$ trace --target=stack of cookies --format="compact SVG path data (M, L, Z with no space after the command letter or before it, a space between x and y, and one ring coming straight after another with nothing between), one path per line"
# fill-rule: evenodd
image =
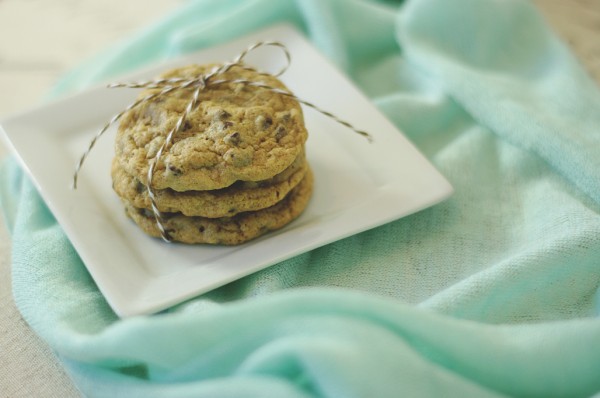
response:
M180 131L173 137L171 146L161 157L153 173L152 186L165 229L172 239L179 242L233 245L242 243L284 226L300 215L306 206L312 193L313 179L305 157L305 143L307 135L300 106L294 99L260 88L241 83L221 83L202 91L197 105L187 117ZM179 89L145 102L126 113L121 120L115 143L116 154L112 166L113 188L123 201L127 215L147 234L158 237L160 232L156 224L146 186L149 165L189 103L192 93L192 89ZM235 66L218 77L224 80L240 79L260 82L273 87L288 90L278 79ZM193 65L168 71L160 77L192 79L209 71L214 65ZM158 89L148 89L140 94L140 98L156 93Z

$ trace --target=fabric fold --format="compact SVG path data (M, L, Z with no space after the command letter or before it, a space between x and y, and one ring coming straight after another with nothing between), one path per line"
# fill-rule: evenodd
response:
M600 197L598 174L600 162L595 150L600 146L600 94L597 86L573 58L563 43L548 33L548 28L531 3L519 0L480 2L476 0L465 1L458 7L440 7L437 0L423 0L408 3L405 11L400 15L398 36L409 59L418 67L429 72L439 85L482 124L509 142L540 156L569 181L599 203Z

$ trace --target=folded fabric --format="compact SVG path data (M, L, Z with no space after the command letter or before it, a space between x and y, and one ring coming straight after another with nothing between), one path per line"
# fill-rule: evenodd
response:
M586 397L600 391L600 156L600 92L527 0L411 0L400 6L387 2L327 0L298 0L208 1L189 2L156 25L76 69L58 85L55 94L78 89L143 64L221 42L275 22L292 22L345 71L453 184L456 194L444 203L411 216L296 257L177 306L159 315L118 319L105 302L67 238L27 178L13 161L3 165L0 198L13 238L13 289L16 304L28 323L53 348L78 387L88 397L392 397L475 396Z

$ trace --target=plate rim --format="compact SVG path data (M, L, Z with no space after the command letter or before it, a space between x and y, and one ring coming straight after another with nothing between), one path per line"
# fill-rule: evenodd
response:
M16 156L20 165L24 169L53 215L58 221L109 305L118 316L123 317L157 312L235 280L305 252L404 217L436 204L448 198L454 191L451 185L447 180L406 136L394 125L388 122L412 148L414 152L421 156L435 173L442 184L436 197L424 202L408 213L397 217L393 215L388 221L376 222L372 225L350 231L346 234L338 234L317 244L300 247L289 255L282 255L272 260L267 261L268 265L262 266L253 266L254 270L243 275L233 277L224 283L218 284L204 291L180 294L178 298L163 300L163 304L157 303L153 305L140 303L143 298L143 292L158 280L150 278L144 287L137 292L142 294L127 302L117 299L114 293L106 291L107 287L104 283L98 283L99 279L104 281L104 277L95 270L90 268L87 250L84 255L80 250L82 244L72 226L61 222L63 216L53 199L47 197L47 193L37 175L33 173L24 158L11 139L10 134L4 127L36 113L47 111L50 109L63 107L67 104L86 96L93 97L106 90L101 83L83 90L63 96L47 103L39 104L27 110L19 112L0 121L0 136L5 141L10 152ZM217 43L213 46L204 48L170 59L151 63L116 77L120 79L129 79L158 70L168 65L176 64L192 58L195 54L214 51L214 49L240 42L245 37L239 37ZM265 35L274 32L286 37L290 35L295 39L300 40L318 53L318 49L303 36L294 26L287 23L281 23L265 27L250 33L249 36ZM371 104L377 113L387 120L386 116L378 109L372 103L344 73L323 56L319 54L323 60L333 67L338 75L367 101Z

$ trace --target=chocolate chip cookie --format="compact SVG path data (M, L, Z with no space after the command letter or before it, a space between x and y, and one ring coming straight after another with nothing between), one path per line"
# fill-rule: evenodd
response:
M295 99L262 88L250 86L242 83L212 83L221 80L241 79L261 83L283 90L288 90L277 78L235 66L228 71L209 80L207 89L201 91L197 107L190 112L181 129L173 138L171 147L164 153L156 167L152 183L153 188L180 191L222 189L238 181L258 181L268 179L289 167L299 155L307 138L301 107ZM183 113L192 95L193 88L179 89L145 102L129 111L122 117L118 130L115 144L116 158L126 172L146 184L149 164ZM214 65L191 65L166 72L161 78L194 78L211 70ZM147 89L140 94L140 98L156 93L159 89Z

